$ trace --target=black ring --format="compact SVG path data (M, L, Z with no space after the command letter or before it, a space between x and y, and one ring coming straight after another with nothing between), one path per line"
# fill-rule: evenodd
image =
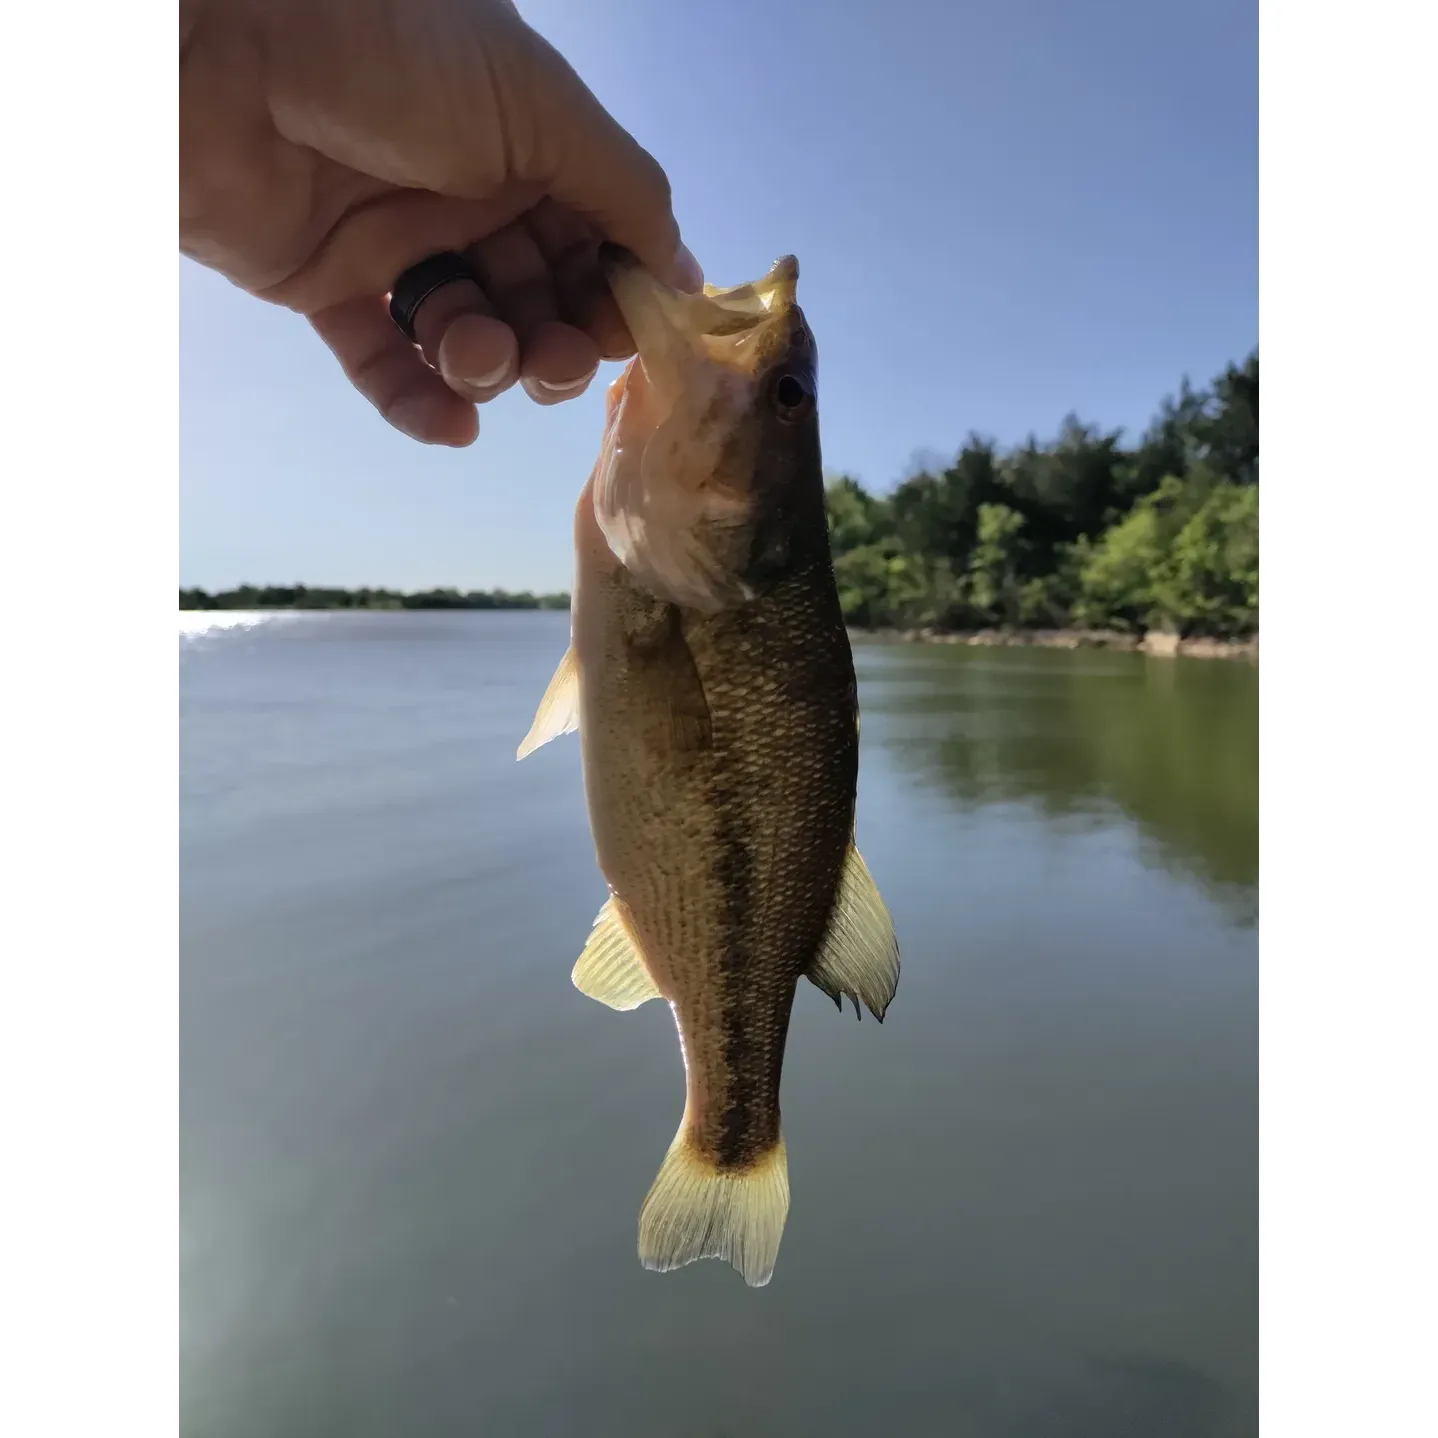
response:
M429 296L442 287L455 281L466 280L477 283L475 273L463 256L455 252L441 252L430 256L407 269L393 283L389 305L389 313L394 323L411 342L417 342L413 322L420 307Z

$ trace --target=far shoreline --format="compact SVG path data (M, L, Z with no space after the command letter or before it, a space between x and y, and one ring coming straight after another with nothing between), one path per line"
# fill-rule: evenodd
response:
M1070 650L1089 649L1142 653L1151 657L1244 660L1258 662L1259 636L1240 639L1225 639L1199 635L1185 636L1153 630L1142 634L1100 629L1038 629L1034 630L991 628L963 631L926 629L848 627L851 641L875 643L908 643L978 647L1014 647Z
M1153 629L1143 634L1105 629L1014 629L992 627L969 630L887 627L869 628L851 625L846 627L851 642L887 644L905 643L990 648L1036 648L1066 650L1088 649L1141 653L1151 657L1246 660L1257 663L1259 646L1258 634L1237 640L1198 635L1182 636ZM540 603L533 599L485 595L490 602L428 603L408 595L409 603L327 604L181 604L180 613L347 613L394 614L443 611L505 613L568 612L567 595L544 595Z

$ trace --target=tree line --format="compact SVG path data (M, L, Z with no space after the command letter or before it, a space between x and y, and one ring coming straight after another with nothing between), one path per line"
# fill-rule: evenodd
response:
M503 610L568 609L570 596L564 593L536 595L527 591L514 593L499 589L488 591L462 591L450 587L410 593L378 588L344 589L295 586L245 586L212 594L200 588L179 589L179 607L183 610L262 610L285 609L320 610L346 609L365 610L431 610L436 609Z
M853 626L957 630L983 628L1102 628L1238 638L1256 633L1258 622L1258 357L1256 350L1240 365L1230 365L1204 390L1185 381L1177 397L1168 397L1135 445L1124 446L1121 431L1104 431L1069 416L1052 442L1034 439L1003 452L992 442L972 433L950 467L913 474L885 497L872 494L851 477L839 477L827 487L828 523L845 619Z

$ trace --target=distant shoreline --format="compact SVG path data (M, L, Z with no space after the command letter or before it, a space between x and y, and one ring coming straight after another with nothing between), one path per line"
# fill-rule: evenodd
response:
M1224 639L1197 635L1184 637L1152 630L1142 635L1112 630L1074 629L1025 630L988 628L970 631L942 631L931 629L849 628L851 639L882 643L914 643L960 645L970 647L1023 647L1071 650L1092 649L1142 653L1155 657L1175 657L1258 660L1259 641L1257 634L1244 639Z
M441 589L413 592L392 591L380 588L347 589L301 586L242 586L237 589L212 593L196 588L179 590L179 610L206 612L242 611L247 612L329 611L394 612L409 610L460 610L503 611L568 610L570 601L568 593L538 594L523 592Z
M850 640L873 643L914 643L976 647L1021 647L1069 650L1090 649L1143 653L1154 656L1258 660L1258 635L1238 640L1196 635L1183 637L1153 630L1144 634L1102 629L1018 629L984 628L964 631L848 626ZM510 612L557 611L569 609L569 595L510 594L504 591L432 591L409 594L387 591L298 591L291 602L276 602L271 589L264 600L243 598L244 590L211 594L192 590L181 592L180 611L223 613L343 612L396 613L419 610L456 610Z

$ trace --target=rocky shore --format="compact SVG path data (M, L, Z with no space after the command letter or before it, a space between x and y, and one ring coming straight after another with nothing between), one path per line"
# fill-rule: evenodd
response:
M1185 637L1153 630L1143 635L1107 630L1022 630L988 629L960 632L948 632L929 629L905 630L891 629L873 630L851 629L852 639L873 642L910 642L961 645L973 647L1031 647L1065 649L1091 648L1143 653L1156 657L1177 657L1258 660L1258 636L1243 640L1227 640L1197 636Z

